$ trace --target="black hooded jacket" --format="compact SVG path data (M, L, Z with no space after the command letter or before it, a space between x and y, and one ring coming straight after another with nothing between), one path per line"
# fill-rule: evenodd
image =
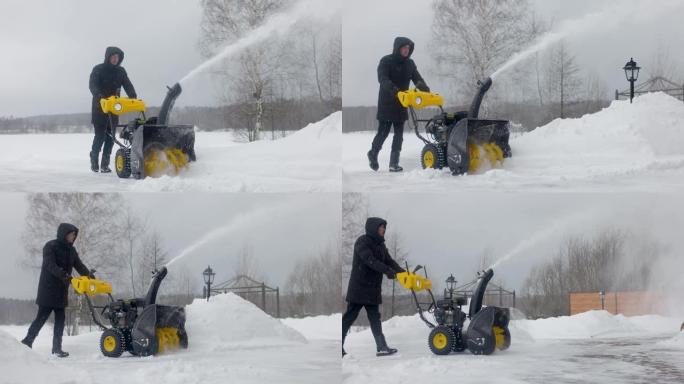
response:
M131 98L137 98L135 90L124 69L121 65L124 58L124 52L117 47L106 47L104 62L95 66L90 74L89 87L92 97L92 107L91 111L92 119L92 123L99 126L107 124L108 120L107 116L102 112L100 104L100 99L109 97L114 95L119 96L122 85L127 96ZM114 54L119 54L119 61L117 65L110 64L109 59ZM113 124L118 124L118 119L113 115Z
M74 246L66 241L67 233L74 232L78 235L78 230L73 224L63 223L58 226L56 239L48 241L43 248L43 258L36 302L40 306L55 308L65 308L68 303L68 289L70 282L69 278L74 268L78 271L80 275L90 275L88 268L82 263Z
M346 297L346 301L350 303L368 305L378 305L382 303L381 288L383 274L390 276L405 271L391 257L385 245L384 240L378 233L378 228L382 225L387 225L385 220L375 217L371 217L367 219L365 227L366 233L358 238L354 246L354 250L351 274Z
M409 39L405 37L397 37L394 41L393 50L392 54L385 56L381 59L377 69L378 74L379 88L377 119L383 121L403 122L407 120L408 116L406 109L400 103L397 96L397 92L408 90L411 80L417 88L424 91L429 91L428 87L418 71L415 62L410 58L414 49L414 43ZM401 46L409 45L409 55L405 58L399 53Z

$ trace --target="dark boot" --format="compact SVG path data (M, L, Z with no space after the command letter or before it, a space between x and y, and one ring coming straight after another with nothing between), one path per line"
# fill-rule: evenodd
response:
M386 356L391 355L397 353L398 350L394 348L390 348L387 344L384 335L379 335L376 339L376 343L377 351L376 356Z
M369 165L372 170L377 171L379 168L378 157L378 153L373 151L374 150L370 150L367 154L369 161Z
M69 353L61 350L54 350L53 349L52 354L58 356L56 357L64 358L69 356Z
M91 151L90 154L91 171L96 172L96 173L100 171L98 164L98 154Z
M342 357L343 357L347 354L343 347L342 348Z
M33 348L32 347L33 340L29 340L28 336L21 340L21 343L29 347L29 348Z
M391 154L389 168L390 172L399 172L403 171L403 169L399 164L399 162L400 152L396 151L392 151Z
M101 161L100 172L103 173L110 173L111 171L110 167L109 169L110 156L112 155L107 155L103 154Z

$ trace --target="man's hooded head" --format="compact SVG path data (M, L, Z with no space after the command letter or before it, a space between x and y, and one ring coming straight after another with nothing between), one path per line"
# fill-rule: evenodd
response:
M393 48L393 55L400 59L406 59L410 58L414 50L414 42L406 37L396 37L394 41ZM409 51L407 56L405 57L401 55L400 51L403 46L408 46Z
M378 231L379 227L384 226L386 229L387 223L384 219L377 217L368 217L365 225L366 235L380 242L384 241L384 237L379 234Z
M111 46L106 48L104 62L105 64L112 65L110 61L112 56L116 54L119 58L117 64L114 66L120 66L124 58L124 53L120 48L113 46Z
M58 225L57 236L57 240L61 241L68 244L67 237L68 234L73 232L75 233L74 242L78 234L78 228L75 226L71 224L67 223L62 223Z

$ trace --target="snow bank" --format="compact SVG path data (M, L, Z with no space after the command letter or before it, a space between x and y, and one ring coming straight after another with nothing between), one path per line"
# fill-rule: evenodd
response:
M658 333L670 333L677 329L677 320L656 315L628 317L621 315L613 315L606 311L594 310L570 316L565 316L533 320L516 320L511 322L511 329L525 332L535 339L578 339L600 337L618 337L630 335L638 335Z
M306 337L309 340L336 340L341 341L341 328L342 314L332 314L334 315L322 316L316 316L301 318L288 318L279 320L284 324L296 330Z
M17 339L7 332L0 330L0 370L2 374L0 378L0 382L5 383L74 383L80 381L78 377L83 377L82 373L71 369L67 369L51 361L57 358L48 357L35 352L19 342Z
M540 154L548 153L577 156L594 155L623 157L627 160L635 156L644 157L676 155L684 155L684 130L681 123L684 119L684 103L664 93L649 93L635 99L633 105L626 101L613 101L610 106L594 114L589 114L577 119L557 119L522 136L514 141L514 151L529 152Z
M186 327L192 348L202 349L211 352L218 352L248 347L301 344L306 343L306 339L300 333L265 313L255 305L231 293L213 296L209 302L202 299L195 299L192 304L186 306Z

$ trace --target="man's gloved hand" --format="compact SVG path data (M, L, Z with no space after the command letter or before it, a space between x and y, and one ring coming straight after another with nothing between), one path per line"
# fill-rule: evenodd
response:
M425 82L421 81L419 81L416 85L417 88L421 91L426 92L430 92L430 89Z
M400 89L398 87L394 86L392 89L392 91L394 95L398 95L398 92L400 92Z
M387 278L391 280L394 280L396 277L396 273L394 271L390 271L386 273Z
M96 279L95 274L96 270L94 269L93 269L89 271L89 273L88 277L92 279Z
M66 273L65 272L64 281L65 282L67 286L71 284L71 282L72 276L70 274Z

